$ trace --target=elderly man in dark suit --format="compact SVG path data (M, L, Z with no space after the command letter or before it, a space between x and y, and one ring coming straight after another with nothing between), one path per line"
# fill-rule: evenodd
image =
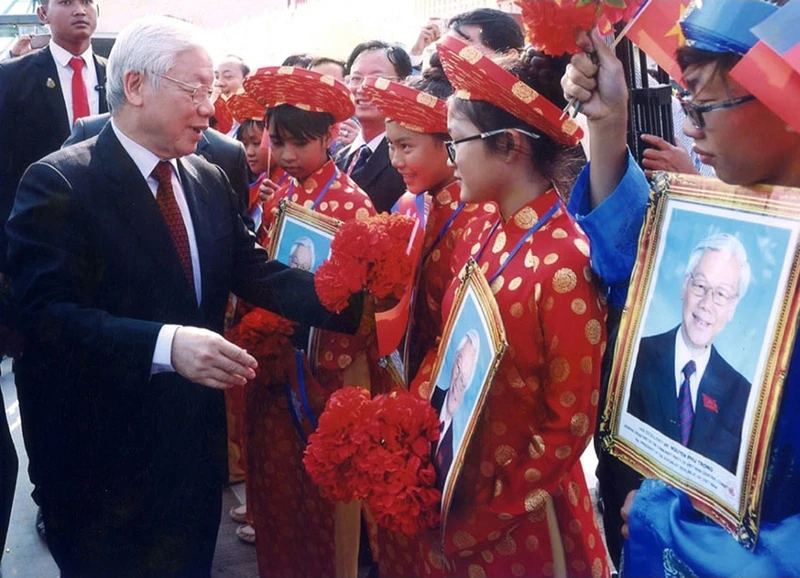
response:
M354 141L339 153L336 163L340 170L347 172L360 188L366 192L378 212L388 212L405 191L405 184L402 177L391 164L388 143L385 134L385 116L366 98L361 89L365 76L377 76L400 81L411 73L411 64L408 54L400 47L380 41L370 41L358 45L352 52L347 64L348 74L345 79L356 100L356 117L361 126L361 131Z
M715 234L699 242L692 251L685 275L682 290L682 323L668 333L642 338L632 381L628 412L672 439L712 460L733 473L737 468L744 416L748 400L751 384L722 357L713 344L713 340L733 317L737 306L749 286L751 273L745 249L736 237L726 234Z
M108 95L113 117L97 138L57 151L31 166L22 179L7 227L9 242L8 270L28 339L27 349L17 366L17 383L24 433L51 551L64 577L209 576L221 511L221 488L227 477L223 389L243 386L260 370L254 358L219 335L229 291L301 323L354 332L361 312L352 306L343 317L333 317L318 303L311 274L270 261L241 221L235 196L220 169L193 154L212 115L213 62L197 40L198 31L189 24L169 18L150 18L130 24L118 37L109 61Z
M249 197L248 172L244 147L241 143L213 129L203 130L203 137L198 144L196 153L210 162L219 166L227 177L239 201L240 212L246 225L253 231L254 226L247 212ZM78 119L74 124L70 135L62 146L69 146L98 135L112 116L108 113Z

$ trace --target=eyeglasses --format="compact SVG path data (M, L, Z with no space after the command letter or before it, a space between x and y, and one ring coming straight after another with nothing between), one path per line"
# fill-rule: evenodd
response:
M679 96L679 101L684 112L695 128L701 130L705 128L704 113L731 108L756 100L756 97L752 95L748 95L731 99L724 102L700 105L694 103L689 99L684 96Z
M192 85L167 75L155 73L155 75L174 82L184 88L190 95L193 104L198 105L202 103L205 100L211 101L213 93L213 88L205 85Z
M689 274L689 289L696 297L704 297L709 292L711 292L712 302L718 306L725 306L738 297L734 294L724 288L714 287L710 286L704 278L696 278L693 274Z
M540 138L540 135L518 128L504 128L502 129L497 129L485 132L468 137L456 140L445 141L445 145L450 162L455 163L456 157L456 150L455 145L475 140L480 140L509 131L515 131L521 133L534 139Z
M346 85L351 87L360 86L362 85L366 77L359 75L348 75L344 77L344 79ZM400 77L394 76L370 75L379 78L381 78L392 81L397 81L401 80Z

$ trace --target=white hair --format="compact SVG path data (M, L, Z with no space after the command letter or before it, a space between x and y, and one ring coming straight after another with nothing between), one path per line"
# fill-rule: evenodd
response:
M462 338L456 350L456 354L464 348L468 343L472 346L474 353L474 360L469 377L466 381L464 390L466 391L470 386L474 376L480 351L480 338L476 330L470 329Z
M133 72L142 74L153 89L158 88L162 79L159 75L167 74L174 67L177 56L184 51L203 47L200 29L190 23L174 18L162 16L141 18L127 26L120 32L110 53L107 68L107 97L109 108L113 114L128 102L125 95L124 78L126 73Z
M726 252L732 256L740 266L740 273L737 291L737 299L741 299L746 293L749 287L751 280L751 270L745 248L739 239L732 235L724 233L718 233L709 236L700 241L692 250L685 272L685 277L689 276L693 273L704 253L708 251L721 252Z
M316 260L315 253L315 246L313 242L308 236L303 236L296 239L291 246L289 256L293 255L299 247L304 247L310 251L311 259L312 267Z

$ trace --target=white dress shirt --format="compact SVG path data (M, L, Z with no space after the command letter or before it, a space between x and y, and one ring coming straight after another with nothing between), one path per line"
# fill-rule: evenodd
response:
M194 286L197 303L201 303L202 296L201 289L201 274L198 249L190 212L180 180L175 159L168 160L173 167L172 176L172 184L175 197L186 227L189 244L194 280ZM112 119L111 124L113 131L121 144L141 173L155 198L157 192L158 184L152 173L156 166L162 159L124 134ZM171 361L171 353L172 343L175 333L180 326L165 324L161 329L158 336L152 362L151 374L174 370Z
M54 42L50 42L49 46L57 68L59 80L69 120L70 128L74 123L73 112L72 81L74 71L68 62L75 56ZM83 77L87 92L90 114L95 115L100 113L100 93L97 89L99 84L92 50L90 46L83 54L79 55L86 64L83 69Z
M676 399L680 399L680 389L684 379L683 374L683 368L689 360L694 359L696 366L696 372L690 376L690 388L693 408L696 408L699 385L709 362L711 350L711 346L707 347L699 357L693 357L683 338L680 327L676 334L675 361Z

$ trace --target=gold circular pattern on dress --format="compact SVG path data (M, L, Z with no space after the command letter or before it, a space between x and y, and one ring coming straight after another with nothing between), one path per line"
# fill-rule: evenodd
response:
M591 502L589 497L588 496L584 496L583 503L584 510L587 512L590 510L591 506Z
M542 575L545 576L550 577L554 576L554 567L553 563L547 562L542 568Z
M538 219L538 215L535 210L530 207L523 207L514 217L514 222L520 229L530 229Z
M543 438L538 435L534 435L533 440L528 447L529 455L532 459L536 459L541 458L544 454L546 450L545 444Z
M509 291L514 291L516 290L521 286L522 282L522 278L520 277L514 277L516 278L512 279L508 286Z
M574 551L575 547L575 543L573 539L569 537L563 537L563 542L564 548L567 553L571 553Z
M491 462L483 461L480 466L480 470L482 475L486 477L493 477L495 470L494 466Z
M491 424L492 432L497 436L502 436L506 434L508 430L507 426L504 422L500 421L496 421Z
M552 234L552 238L557 239L563 239L568 237L568 235L566 231L565 231L561 228L557 228L553 230Z
M542 475L541 471L535 468L530 468L525 471L524 476L525 481L529 483L536 483L541 480Z
M543 306L543 310L546 311L550 311L553 309L554 305L554 299L552 295L551 295L546 298L544 303Z
M558 335L554 336L550 344L549 351L553 352L559 348L560 342Z
M428 562L437 570L442 570L443 566L443 561L438 553L437 553L432 550L428 551Z
M496 448L495 453L495 458L496 462L500 467L504 467L510 464L517 456L515 450L511 446L505 445L501 445Z
M578 572L585 572L587 568L586 563L581 560L577 560L572 562L572 568Z
M522 577L526 575L526 570L525 566L519 563L514 563L511 567L511 571L513 576L518 577Z
M555 383L562 383L566 381L570 374L570 368L569 363L564 357L558 357L551 360L549 368L551 380ZM562 404L563 402L563 394L562 396Z
M559 258L558 254L554 253L549 253L551 254L546 255L544 259L545 266L546 265L551 265L557 262Z
M506 537L499 541L495 545L495 551L502 556L509 556L514 555L517 551L517 545L514 539L510 536L506 536Z
M535 271L536 269L536 265L538 261L536 257L533 254L532 250L529 249L526 254L524 261L525 268L531 268Z
M453 543L458 550L462 550L473 547L477 542L473 535L465 531L459 531L454 534L452 539Z
M491 541L495 541L499 539L502 535L502 532L498 531L493 531L486 537Z
M441 253L440 249L436 248L431 254L431 260L434 262L438 262L441 257Z
M591 357L586 356L581 359L580 364L581 369L585 374L591 375L593 371L593 361Z
M603 574L603 561L599 558L595 558L593 561L591 570L592 574L592 578L602 578Z
M488 270L489 264L490 263L486 262L481 266L481 270L484 275L486 275Z
M320 204L320 210L323 212L327 211L328 207L328 203L324 201Z
M496 294L502 290L505 282L504 276L500 275L495 280L491 285L492 294Z
M528 387L533 391L538 391L540 387L540 383L538 377L534 376L530 376L525 378L525 382Z
M580 298L575 298L571 304L571 308L574 313L578 315L583 315L587 310L587 305L585 301Z
M590 422L589 418L586 414L582 413L576 413L571 419L571 432L576 436L581 437L587 434L589 429Z
M566 391L561 394L560 398L560 402L563 408L568 408L572 407L575 403L577 398L573 392L569 391Z
M494 241L492 249L492 254L497 254L505 248L506 242L506 235L504 231L500 231L497 235Z
M338 358L337 362L340 368L343 369L349 366L352 362L352 358L351 356L346 354L341 354Z
M356 220L361 221L367 219L370 215L369 211L366 208L362 207L356 211L355 218Z
M525 381L523 380L515 366L512 366L505 375L507 379L512 388L520 389L525 387Z
M494 560L494 556L491 551L487 550L485 550L481 552L481 556L486 563L491 564Z
M495 480L493 496L496 497L500 496L503 490L503 485L502 480L499 479Z
M529 493L524 500L524 504L526 512L536 512L544 507L549 496L548 492L542 489L536 489Z
M582 530L582 525L579 519L574 519L569 522L569 528L572 533L576 534L580 534Z
M471 251L471 255L474 256L480 251L481 245L480 243L476 243L472 246Z
M571 455L572 451L571 446L565 445L556 449L555 454L558 459L563 460L567 459Z
M424 381L419 388L419 396L424 399L429 399L432 389L432 383L429 381Z
M524 314L524 307L521 303L517 302L512 304L510 308L510 313L512 317L517 318L521 318Z
M599 390L596 389L592 391L590 399L591 405L596 407L598 405L599 401L599 397L600 395Z
M538 537L534 535L530 535L526 538L525 543L526 549L531 552L534 552L538 550L540 546L540 542Z
M350 340L349 338L345 336L341 336L339 339L339 343L341 346L346 348L350 346Z
M483 211L489 214L493 214L497 211L496 206L492 203L485 203L483 206ZM487 222L485 225L486 228L491 227L491 224Z
M575 246L579 251L580 253L586 257L590 257L590 248L587 242L584 239L578 238L573 241Z
M577 282L577 276L570 268L563 268L554 273L552 284L554 290L560 294L565 294L575 289Z
M304 200L303 206L306 208L312 209L314 204L315 203L311 200L309 199L305 201Z
M588 544L591 549L595 548L596 543L596 539L594 534L592 532L588 537Z
M482 566L475 564L471 564L468 568L468 574L469 578L487 578L487 574Z
M585 335L591 345L596 345L600 342L602 335L602 327L599 321L595 319L590 319L587 323L585 327Z
M330 201L330 204L331 210L335 211L337 210L339 206L339 202L337 201Z
M458 552L458 555L463 558L471 557L475 554L474 551L470 550L463 550Z
M325 351L323 358L326 362L329 362L333 361L334 355L331 351L327 350L329 351Z
M577 507L579 503L580 489L576 482L570 482L568 488L568 499L570 503L573 507Z
M507 521L513 519L514 517L512 514L508 513L501 513L497 516L499 520L503 521Z
M354 203L350 201L349 201L344 204L344 209L350 211L348 210L352 210L354 207Z

